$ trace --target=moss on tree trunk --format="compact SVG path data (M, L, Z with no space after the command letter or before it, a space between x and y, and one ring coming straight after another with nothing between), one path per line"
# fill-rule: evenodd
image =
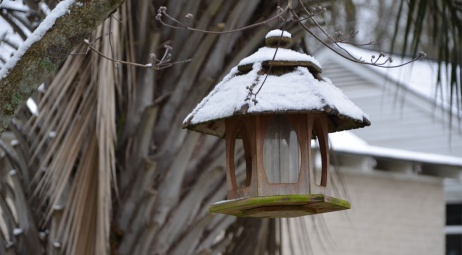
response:
M0 133L2 133L8 126L13 116L19 111L26 101L38 87L52 72L56 71L60 64L64 61L74 48L96 28L101 23L108 17L117 10L117 9L125 0L97 0L89 1L82 0L74 2L69 9L68 13L58 18L52 28L47 31L41 39L30 46L15 66L11 68L5 77L0 77Z

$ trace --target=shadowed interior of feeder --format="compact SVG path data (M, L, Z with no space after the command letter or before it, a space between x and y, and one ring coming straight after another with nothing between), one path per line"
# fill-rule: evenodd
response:
M272 183L297 183L299 178L301 161L300 152L300 147L297 135L294 129L286 117L278 115L273 118L266 132L263 148L263 159L265 172L269 182Z
M251 155L249 154L250 148L248 148L248 143L243 142L248 140L247 135L241 134L242 133L239 129L236 133L233 156L234 160L234 168L235 170L233 174L236 181L236 187L241 188L250 186L250 182L252 177L251 164ZM243 178L238 179L238 173L244 172Z

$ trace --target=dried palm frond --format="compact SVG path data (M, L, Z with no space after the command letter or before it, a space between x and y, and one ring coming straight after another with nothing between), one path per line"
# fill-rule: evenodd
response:
M35 178L38 182L35 192L42 206L46 207L46 216L42 225L47 225L55 210L65 207L58 225L54 229L57 233L50 232L50 236L59 237L51 243L62 243L61 248L69 254L104 254L108 251L112 201L112 188L116 180L115 167L115 140L116 136L115 105L115 94L117 79L113 63L102 58L95 54L84 56L75 56L68 59L49 87L39 106L40 114L29 124L32 130L39 129L38 139L33 142L32 148L35 152L32 159L47 145L46 151L41 157L40 169L47 169L43 173L38 171ZM110 42L110 36L101 36L98 45L101 52L108 55L120 50L119 41ZM109 33L118 33L119 23L108 20L94 32L95 37ZM50 142L48 134L56 133Z

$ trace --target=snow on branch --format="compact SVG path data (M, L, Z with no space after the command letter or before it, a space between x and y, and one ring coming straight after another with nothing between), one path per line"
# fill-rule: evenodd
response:
M42 23L26 40L14 55L5 65L0 71L0 133L4 131L8 126L11 119L14 115L26 102L31 95L46 78L50 74L56 70L63 61L67 58L74 48L96 28L101 23L114 12L125 1L121 0L93 0L89 1L69 0L62 0Z
M50 14L45 19L39 26L23 43L9 60L3 67L0 71L0 79L5 78L8 74L10 69L14 67L18 61L19 61L26 51L34 43L42 39L44 35L55 23L56 19L64 15L69 11L69 7L76 1L73 0L64 0L59 3Z

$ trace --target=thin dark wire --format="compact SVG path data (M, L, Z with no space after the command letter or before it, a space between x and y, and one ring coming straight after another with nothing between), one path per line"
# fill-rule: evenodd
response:
M287 23L288 22L283 22L281 30L281 34L279 37L278 43L274 54L272 60L273 61L274 61L282 40L284 32L285 27ZM257 91L254 95L254 99L256 100L256 97L261 90L265 83L272 69L273 65L271 64L270 64L265 76L265 77L261 85ZM287 15L290 17L288 11ZM255 101L255 105L257 102L258 101Z

